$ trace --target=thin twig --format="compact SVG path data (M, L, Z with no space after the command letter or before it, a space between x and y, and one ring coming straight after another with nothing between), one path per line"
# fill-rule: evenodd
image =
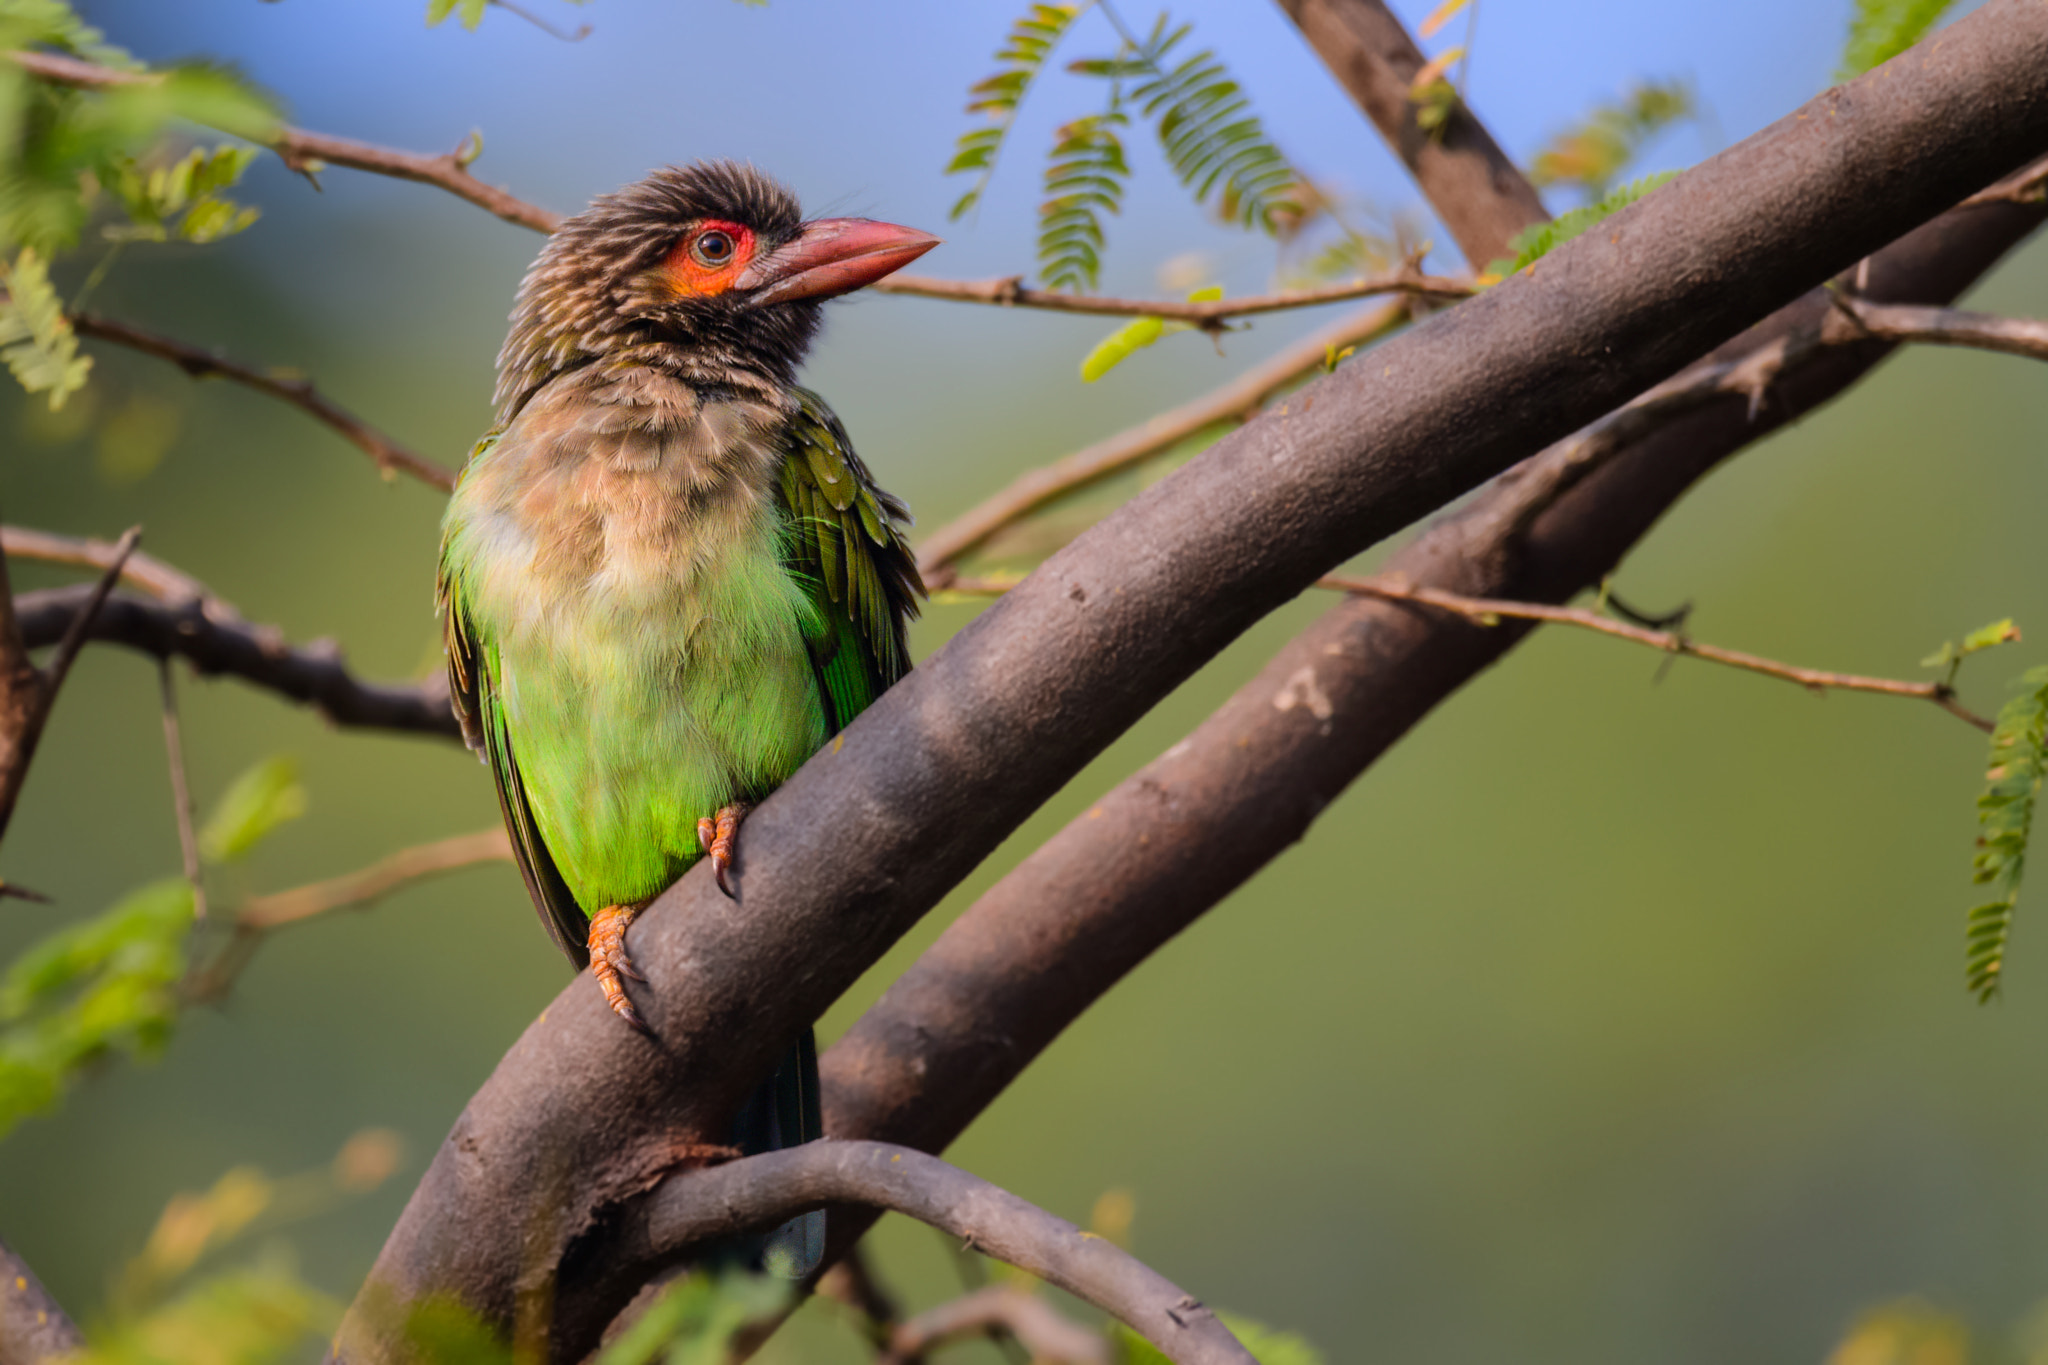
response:
M543 232L553 232L561 217L520 200L501 189L483 183L468 173L469 139L457 150L435 156L412 153L281 125L267 143L291 169L311 176L326 164L341 165L391 177L433 184L512 223ZM156 83L163 79L162 73L125 72L54 54L17 50L5 54L26 71L51 83L87 88Z
M183 656L201 675L232 675L294 701L312 705L336 725L460 739L460 731L449 704L444 675L440 671L418 684L382 685L362 681L349 671L337 647L323 641L299 648L287 645L277 627L212 619L198 603L162 604L118 592L109 598L87 629L88 639L122 644L154 657ZM88 591L81 586L26 593L12 600L30 648L53 642L76 620Z
M828 1268L816 1283L816 1292L846 1306L859 1315L861 1333L878 1351L888 1346L901 1321L901 1312L893 1296L876 1277L862 1247L857 1244L835 1264Z
M0 524L0 553L8 557L103 571L115 563L116 543L96 539L72 537L34 528ZM212 619L241 622L241 613L195 578L162 561L136 549L121 566L121 579L160 600L171 604L200 603Z
M1928 700L1983 732L1992 732L1993 722L1964 707L1946 682L1897 680L1805 668L1696 641L1676 632L1647 629L1587 609L1463 596L1399 579L1326 576L1317 586L1394 601L1413 602L1457 613L1478 625L1491 626L1506 618L1570 625L1634 642L1675 655L1685 655L1785 680L1817 692L1832 690L1851 691Z
M1837 327L1886 340L1982 349L2048 361L2048 322L2013 318L1952 308L1896 304L1875 304L1838 291L1832 296L1837 313L1833 321Z
M1227 319L1393 293L1448 299L1468 297L1475 287L1470 282L1405 270L1314 289L1200 302L1149 300L1072 294L1023 286L1021 275L973 282L900 274L889 276L869 286L873 292L1001 306L1107 316L1147 316L1216 328Z
M830 1203L849 1203L893 1210L941 1229L1082 1299L1132 1327L1178 1365L1256 1365L1253 1358L1207 1307L1107 1239L1091 1235L1008 1192L926 1153L887 1143L826 1140L668 1176L634 1212L633 1242L665 1259L708 1241L771 1226L795 1214Z
M204 349L90 313L75 313L70 320L78 333L170 361L194 379L222 377L298 407L366 453L387 477L403 472L446 493L454 486L454 471L409 450L322 395L309 379L256 369Z
M250 898L235 915L237 926L263 933L336 910L363 908L414 882L485 862L512 860L512 850L503 826L495 825L487 829L401 850L355 873L289 890Z
M6 597L6 606L0 610L0 653L19 651L19 665L27 671L18 673L0 691L5 693L4 737L0 737L0 834L4 834L59 691L86 640L92 622L106 602L140 536L140 526L130 528L113 549L111 561L98 581L87 589L62 633L47 664L40 671L26 661L26 650L35 646L20 606L9 594L4 572L0 570L0 597Z
M1000 1285L987 1287L926 1311L897 1326L875 1365L908 1365L925 1353L960 1340L999 1329L1023 1345L1034 1365L1110 1365L1112 1354L1107 1339L1060 1315L1046 1299L1012 1286Z
M87 640L90 626L120 578L126 560L139 541L142 528L135 526L126 531L116 544L110 562L92 587L82 607L59 640L44 670L42 709L47 713L77 657Z
M919 547L920 569L927 583L937 588L950 585L952 565L998 532L1059 499L1134 466L1213 424L1250 419L1276 390L1326 364L1331 354L1379 337L1404 324L1410 315L1406 302L1396 302L1353 314L1293 345L1217 389L1018 478L996 494L934 532Z
M207 903L192 802L183 748L172 661L168 658L159 659L159 671L163 726L176 823L179 837L184 875L191 888L195 920L205 920L207 913Z
M194 967L183 988L187 998L197 1001L217 1000L230 989L269 933L334 911L362 909L409 885L487 862L512 860L509 839L501 826L401 850L345 876L248 899L234 912L230 939L210 961Z

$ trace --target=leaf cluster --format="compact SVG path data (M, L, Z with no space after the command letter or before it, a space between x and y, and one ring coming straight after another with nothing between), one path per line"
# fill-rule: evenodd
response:
M1508 243L1515 256L1494 261L1488 267L1484 278L1489 281L1498 280L1526 267L1556 248L1674 179L1679 172L1667 171L1644 177L1614 190L1595 203L1570 211L1547 222L1534 225L1518 234Z
M1991 738L1985 789L1976 801L1980 833L1973 862L1973 882L1997 888L1997 897L1972 909L1967 919L1967 986L1986 1003L1998 994L2016 906L2023 878L2032 824L2044 774L2048 769L2048 665L2031 670L2021 678L2020 691L2002 707Z
M50 262L78 243L96 204L105 193L130 221L109 231L110 239L211 241L248 227L257 214L223 195L258 154L254 148L223 148L159 166L165 137L180 124L201 124L261 143L274 139L279 117L273 102L229 70L194 64L151 73L78 17L63 0L0 0L0 50L47 50L149 78L95 90L42 82L16 63L0 60L0 256L13 258L4 268L7 293L0 301L0 356L27 391L46 393L53 410L85 383L90 363L77 355L76 342L49 277Z
M1840 80L1853 79L1917 43L1951 6L1954 0L1854 0L1848 37L1837 75Z
M1086 6L1072 3L1058 4L1034 3L1013 23L995 57L997 72L969 86L966 113L985 115L989 124L962 133L944 173L978 172L976 182L954 203L948 217L957 220L977 204L992 176L1003 143L1024 96L1061 39Z
M1698 116L1698 98L1688 82L1677 79L1638 82L1621 99L1598 106L1576 124L1555 136L1533 159L1528 178L1539 188L1567 185L1579 186L1591 200L1603 199L1615 181L1652 139L1673 125Z
M1143 40L1125 33L1111 12L1122 39L1112 56L1077 59L1066 66L1069 73L1109 83L1108 97L1101 111L1063 122L1056 130L1044 177L1045 197L1039 208L1038 254L1041 277L1049 287L1087 290L1098 283L1105 240L1104 217L1120 212L1131 170L1121 132L1137 120L1150 124L1169 165L1195 200L1226 222L1280 236L1292 231L1301 218L1300 178L1268 136L1246 93L1211 48L1182 54L1192 26L1174 26L1163 11ZM960 136L946 173L974 173L977 179L952 207L956 219L980 202L1021 103L1088 5L1034 3L1011 26L997 55L998 70L969 87L968 112L989 120Z
M25 1117L54 1107L68 1081L85 1069L120 1053L145 1060L158 1054L170 1039L181 1003L180 984L186 973L195 906L191 885L180 876L151 882L129 893L100 916L56 931L27 948L0 978L0 1137ZM200 834L202 856L215 866L239 860L281 824L303 813L307 801L291 759L274 757L257 765L234 782Z

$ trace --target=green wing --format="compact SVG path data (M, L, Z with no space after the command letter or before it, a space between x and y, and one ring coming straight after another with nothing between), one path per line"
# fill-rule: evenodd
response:
M441 617L451 702L467 745L486 761L493 775L497 796L519 870L541 919L558 946L580 967L588 964L588 920L564 881L538 830L514 753L495 682L496 647L478 637L464 602L460 578L448 561L445 544L435 588L437 608ZM480 441L470 460L471 467L497 443L495 431Z
M910 521L904 504L880 489L855 455L845 429L820 397L799 387L799 410L789 425L779 487L789 527L785 566L806 585L822 626L811 642L814 667L827 708L827 728L835 733L909 670L907 626L917 616L924 591L913 554L902 536Z

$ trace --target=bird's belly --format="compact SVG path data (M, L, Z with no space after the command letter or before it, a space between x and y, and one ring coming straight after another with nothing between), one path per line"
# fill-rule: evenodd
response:
M655 896L700 857L696 821L739 799L757 799L787 778L824 740L824 715L804 638L804 601L795 585L773 560L695 576L689 593L629 595L600 588L552 613L538 629L511 632L501 642L499 664L509 734L541 835L567 884L586 911Z

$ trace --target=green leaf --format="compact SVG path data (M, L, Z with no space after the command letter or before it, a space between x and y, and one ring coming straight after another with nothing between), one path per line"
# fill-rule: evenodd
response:
M303 1347L330 1334L340 1321L340 1305L306 1285L284 1265L274 1263L210 1275L161 1306L94 1325L84 1352L64 1357L70 1365L156 1365L173 1360L214 1365L272 1365L303 1354Z
M10 265L0 264L0 284L7 292L0 300L0 359L29 393L47 393L50 410L60 410L68 396L84 386L93 361L78 354L76 335L51 282L41 256L31 247L23 246Z
M1549 252L1677 177L1678 171L1667 171L1641 178L1610 193L1598 202L1566 213L1550 221L1527 228L1510 241L1509 246L1516 253L1513 259L1496 260L1487 267L1487 275L1504 277L1528 266Z
M750 1322L775 1314L787 1306L794 1293L793 1282L737 1271L726 1271L714 1277L698 1271L672 1284L641 1315L634 1324L598 1357L597 1365L649 1365L665 1352L667 1365L717 1365L726 1358L732 1337Z
M453 14L457 16L465 29L474 31L480 23L489 0L428 0L426 23L428 27L437 26Z
M1058 127L1044 176L1045 200L1040 204L1038 250L1041 277L1050 289L1070 288L1079 293L1094 287L1099 278L1100 254L1105 242L1102 215L1119 213L1129 169L1117 129L1127 125L1127 118L1113 98L1107 111L1077 119Z
M31 945L0 978L0 1135L26 1116L51 1107L72 1075L113 1051L151 1056L167 1042L179 1007L175 988L185 969L183 945L193 919L191 888L182 878L168 878L137 889L99 917L60 930Z
M1133 51L1120 52L1115 58L1071 62L1069 71L1114 81L1144 77L1131 91L1130 102L1151 119L1170 166L1199 203L1209 206L1225 221L1277 235L1289 234L1302 216L1299 176L1267 135L1246 94L1213 51L1206 48L1175 63L1174 51L1192 30L1190 25L1170 29L1168 16L1162 12L1149 36Z
M1219 1310L1217 1317L1261 1365L1323 1365L1323 1356L1312 1344L1297 1334L1269 1327L1255 1320ZM1117 1353L1118 1365L1172 1365L1168 1357L1122 1322L1111 1323L1110 1334Z
M1534 158L1528 175L1540 189L1562 184L1578 185L1591 199L1599 200L1652 139L1673 125L1698 116L1698 99L1689 83L1679 79L1639 82L1620 100L1600 105L1578 123L1553 137Z
M1087 7L1085 3L1033 3L1012 25L994 58L1000 65L996 73L969 86L967 113L986 115L990 125L962 133L945 174L980 171L976 183L955 204L949 216L956 220L978 203L993 174L1002 144L1026 92L1078 15Z
M1977 799L1979 835L1972 865L1973 882L1998 887L2003 894L1996 900L1978 905L1967 916L1966 980L1969 989L1987 1002L1999 993L2010 930L2023 880L2033 818L2048 760L2043 751L2048 742L2048 666L2024 674L2020 691L2000 710L1991 739L1985 790ZM1971 637L1985 636L1992 626Z
M1083 382L1094 382L1134 352L1154 344L1163 336L1194 329L1192 323L1142 315L1119 327L1095 346L1082 361L1080 371ZM1188 296L1189 303L1220 300L1223 296L1222 286L1209 286L1195 291Z
M1853 79L1917 43L1949 9L1954 0L1855 0L1847 41L1837 75L1840 80Z
M307 808L307 794L299 779L296 760L288 755L277 755L258 763L238 777L223 796L199 835L200 852L211 863L230 863L247 855L259 842L284 823L302 816Z

